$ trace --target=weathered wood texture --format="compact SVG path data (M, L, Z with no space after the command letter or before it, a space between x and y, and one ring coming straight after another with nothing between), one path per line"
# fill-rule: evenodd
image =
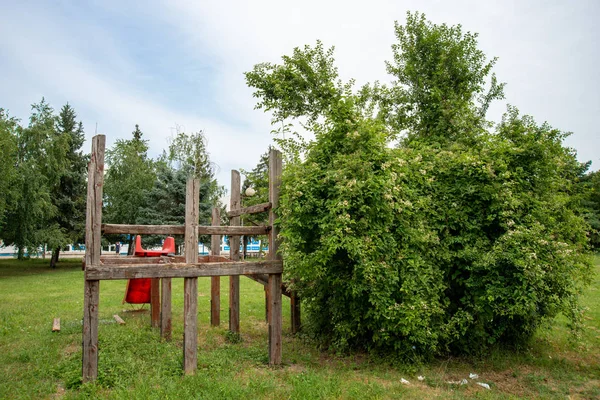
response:
M147 264L181 264L185 263L185 256L172 256L150 257L124 256L101 256L101 261L100 265L124 265ZM227 262L231 260L227 257L218 255L206 255L202 256L198 256L198 263L221 262Z
M215 327L220 325L220 276L211 276L211 312L210 316L211 326ZM221 236L219 235L211 235L211 256L220 256ZM219 208L215 207L212 210L212 221L211 219L212 226L220 226L220 213Z
M147 234L166 235L181 235L185 234L185 225L138 225L116 224L102 224L102 231L106 234L138 234L143 235Z
M265 303L265 322L268 324L270 320L269 311L270 307L269 306L270 296L269 298L268 283L268 274L267 276L267 284L264 285Z
M194 374L197 367L197 309L198 287L198 278L184 278L184 339L183 343L184 359L183 363L184 373L187 375Z
M60 332L61 327L60 326L60 318L54 318L53 321L52 332Z
M268 284L268 275L266 274L254 274L252 275L246 275L249 279L253 280L265 286L265 288ZM291 297L291 293L287 286L285 282L283 282L282 285L282 295L289 297Z
M269 351L269 365L279 365L282 361L282 297L281 290L282 274L270 274L269 277L268 291L269 295L268 329L269 339L268 345Z
M271 208L271 202L266 202L268 203L263 203L254 205L247 207L234 210L233 209L228 212L228 217L231 218L243 215L254 214L264 212Z
M83 330L82 377L84 383L90 381L97 379L98 373L98 326L99 286L100 282L97 280L86 280L84 284L84 307Z
M269 342L269 365L277 365L281 364L282 358L282 277L281 272L276 274L270 274L268 278L268 293L269 297L267 317L268 318ZM274 223L277 217L276 212L279 200L279 193L281 181L282 163L281 152L271 148L269 162L269 197L272 207L269 211L269 224L272 228L270 232L269 241L269 258L273 261L281 261L282 258L278 251L280 243L279 233L279 229Z
M125 323L125 322L119 315L115 314L114 313L113 317L118 324L120 325L124 325Z
M197 277L220 276L233 276L262 274L281 273L283 270L283 262L279 260L264 260L266 261L246 262L234 262L232 261L189 264L185 263L161 264L112 265L94 265L87 267L85 275L87 280L110 280L144 278L178 278Z
M99 262L103 265L122 265L145 264L162 264L175 262L184 263L186 258L182 256L174 257L169 257L165 256L159 257L146 257L128 256L124 256L102 255Z
M293 335L299 332L301 327L301 313L300 300L296 293L292 292L290 296L291 318L291 331Z
M239 333L239 276L234 275L229 277L229 330L235 333ZM234 213L241 208L241 186L240 173L232 169L231 177L230 210ZM230 246L230 259L233 261L239 261L240 259L239 249L240 245L240 236L229 236ZM230 218L230 227L236 227L240 225L240 216L237 216Z
M105 135L97 135L92 138L92 148L88 170L88 179L86 217L86 251L84 259L86 265L96 265L100 263L101 241L102 199L104 169ZM96 280L84 280L84 312L82 332L82 381L87 382L97 379L98 371L98 315L100 282Z
M166 340L171 340L172 336L172 308L171 304L172 296L172 285L171 278L162 278L161 281L161 324L160 322L161 337Z
M271 148L270 152L269 165L269 199L272 207L269 211L269 225L271 229L269 233L269 251L270 259L275 260L282 260L281 255L278 254L278 250L280 245L279 228L274 223L277 217L276 210L278 206L281 181L282 163L281 153L277 150Z
M151 326L154 328L159 328L160 326L160 278L153 278L151 281Z
M184 342L183 346L184 358L184 373L188 375L195 373L197 366L197 312L198 290L198 282L197 277L184 278ZM195 179L191 179L187 181L186 194L185 236L185 255L186 263L197 263L198 257L198 232L197 228L199 212L199 180Z
M104 172L105 140L105 135L97 135L92 138L92 151L90 155L90 161L88 165L88 179L86 217L86 233L85 238L86 250L84 258L86 265L94 264L98 264L100 260L101 244L102 197Z
M180 235L185 233L185 225L136 225L114 224L104 224L102 227L104 234L135 234ZM199 226L196 224L199 235L267 235L270 227L264 226Z

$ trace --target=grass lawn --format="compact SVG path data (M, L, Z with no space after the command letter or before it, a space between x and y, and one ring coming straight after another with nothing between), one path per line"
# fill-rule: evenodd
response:
M173 342L162 342L157 330L150 328L149 314L122 312L132 307L121 304L126 281L102 281L100 292L99 361L99 380L92 384L81 385L81 320L83 313L83 275L80 262L62 261L54 271L38 260L23 262L4 260L0 262L0 398L203 398L210 399L233 398L315 399L322 398L490 398L600 398L600 274L596 276L585 294L584 303L589 308L585 318L586 329L579 343L570 342L565 318L559 318L551 325L540 330L528 348L516 353L498 349L482 359L460 358L441 359L426 365L393 365L363 354L344 356L319 351L309 342L289 334L289 300L284 298L283 367L270 369L267 364L267 327L264 321L264 294L262 286L246 278L241 278L241 342L232 341L227 334L227 278L221 278L221 328L210 328L210 278L199 278L198 372L195 376L182 376L183 300L183 279L173 279ZM61 317L61 332L51 333L53 317ZM118 314L126 321L125 325L116 325L112 314ZM595 270L600 273L600 257L595 257ZM475 381L490 384L491 390L476 385ZM464 379L469 382L465 385L447 383ZM480 376L477 380L468 379L472 371Z

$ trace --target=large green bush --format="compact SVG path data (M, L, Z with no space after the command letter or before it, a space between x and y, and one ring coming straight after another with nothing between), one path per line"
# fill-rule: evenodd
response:
M502 86L493 77L488 91L483 87L492 65L476 47L475 35L461 33L460 27L430 25L422 16L409 14L406 27L396 26L399 45L394 47L395 64L388 64L388 70L399 79L391 85L364 86L357 94L339 80L331 51L324 51L321 44L296 50L279 65L261 64L245 76L260 100L257 107L274 111L274 120L285 133L293 133L286 121L293 118L316 136L308 145L293 139L292 135L277 141L287 154L279 212L286 276L303 300L306 330L327 345L339 349L359 348L390 352L410 360L447 353L474 353L496 343L519 344L527 340L542 322L562 312L576 325L582 315L576 298L591 268L586 253L586 224L580 216L571 186L582 168L572 151L563 146L564 134L510 109L494 131L484 117L489 101L502 97ZM393 139L405 137L394 146Z

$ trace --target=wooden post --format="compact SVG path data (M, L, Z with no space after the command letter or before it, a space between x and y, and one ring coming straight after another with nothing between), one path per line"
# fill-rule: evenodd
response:
M184 374L194 374L197 368L197 312L198 286L197 277L184 278L184 341L183 345L184 355ZM198 232L197 228L199 213L199 180L195 179L191 179L187 181L186 196L185 237L185 253L186 263L196 263L198 259Z
M291 331L294 335L299 332L301 325L301 315L300 300L297 295L293 290L290 294L291 318Z
M282 280L282 274L269 274L268 279L269 311L268 309L269 359L269 365L279 365L282 361L282 292L281 288ZM282 258L278 251L280 242L279 235L279 228L274 225L276 217L275 211L278 206L282 167L282 163L281 152L271 148L269 162L269 197L272 207L269 211L269 225L271 228L269 236L269 256L271 260L281 260Z
M85 266L96 265L100 264L101 244L102 197L104 170L105 138L104 134L92 137L92 148L88 170L88 182L86 216L86 238ZM88 280L84 278L84 312L82 336L82 381L87 382L97 379L98 373L98 314L100 285L98 280Z
M211 279L211 326L220 326L220 276L213 276ZM211 235L211 254L216 256L220 255L221 235ZM212 209L212 226L220 226L220 211L216 207Z
M239 328L239 276L230 276L229 281L229 330L235 333L239 333L240 329ZM230 210L241 209L241 187L240 174L237 170L232 170L231 177L231 185ZM240 236L229 236L230 246L230 259L234 261L239 261L240 257L239 251L240 243ZM230 226L240 226L240 216L235 216L230 219Z
M152 278L151 281L151 324L152 328L158 328L160 325L160 278Z
M265 321L268 325L269 319L269 300L268 283L266 284L268 285L264 285L265 301ZM268 278L267 277L267 282L268 282Z
M161 337L166 340L171 340L172 334L172 323L171 300L172 297L171 292L171 286L172 288L171 278L161 278L161 321L160 325L161 331Z

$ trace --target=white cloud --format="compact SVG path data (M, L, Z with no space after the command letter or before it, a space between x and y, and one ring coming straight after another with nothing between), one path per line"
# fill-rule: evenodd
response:
M44 95L56 105L71 102L83 120L89 137L93 134L95 122L111 144L115 139L129 136L135 123L139 123L155 154L164 148L172 127L179 124L189 131L205 130L212 160L222 168L218 176L220 183L229 186L229 169L237 168L251 169L271 142L269 116L253 109L255 101L245 84L243 73L262 61L276 62L294 47L322 40L326 46L336 45L336 58L342 78L356 78L358 83L389 79L385 73L384 60L390 59L394 20L404 21L406 10L420 10L436 23L463 24L464 29L480 33L480 45L487 54L500 56L496 71L500 79L507 82L507 100L540 121L547 120L558 128L576 132L567 143L576 147L582 160L598 158L599 136L596 131L595 118L600 112L599 79L594 69L598 59L594 41L599 35L595 20L598 15L597 3L546 2L410 1L333 2L309 0L295 3L271 0L249 2L237 1L205 2L176 0L168 2L100 2L92 6L113 16L143 20L148 34L172 36L172 46L178 46L185 59L173 62L172 79L178 79L178 65L211 65L214 93L206 93L193 86L179 93L182 103L210 95L209 109L185 110L167 102L143 75L148 72L141 63L163 63L159 59L139 60L132 55L131 43L107 21L88 14L86 20L78 20L49 5L28 6L18 3L4 7L0 20L0 37L11 39L0 41L0 106L11 108L24 118L28 115L27 105ZM492 117L498 119L505 106L499 105L491 109ZM143 46L153 46L150 36Z

